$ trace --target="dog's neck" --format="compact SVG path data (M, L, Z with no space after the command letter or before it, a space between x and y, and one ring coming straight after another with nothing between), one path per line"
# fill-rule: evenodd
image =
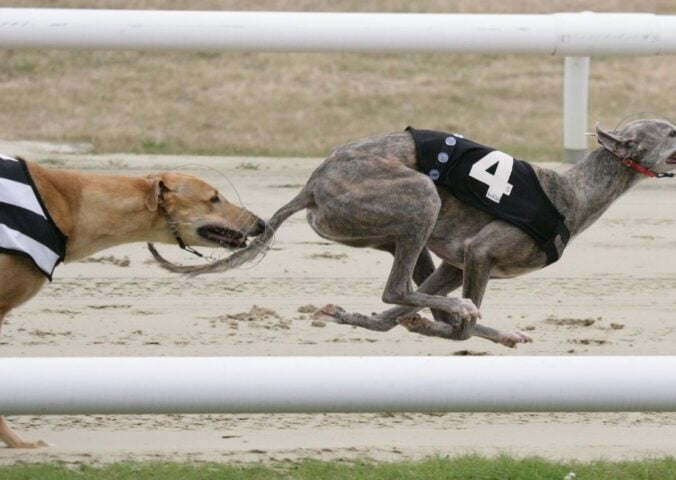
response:
M42 196L52 216L64 234L69 237L66 249L66 262L73 261L84 258L101 250L122 244L142 241L159 242L173 242L172 237L161 214L157 211L150 211L145 203L151 187L145 178L124 176L93 174L74 171L60 171L58 175L51 174L50 170L40 168L37 172L30 168L40 191L48 191L51 198ZM46 189L39 188L42 182L48 182L52 188Z
M600 217L615 200L639 181L642 176L622 163L617 157L603 148L598 148L592 152L584 159L563 174L575 198L575 208L567 216L569 220L569 227L574 235L585 229Z

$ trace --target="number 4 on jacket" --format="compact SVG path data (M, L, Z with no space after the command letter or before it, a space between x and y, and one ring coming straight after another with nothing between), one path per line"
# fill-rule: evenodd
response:
M469 174L469 176L489 186L486 197L496 203L500 203L503 195L510 195L513 186L508 182L511 175L514 161L512 157L500 151L494 150L473 164ZM497 167L493 175L487 170L497 163Z

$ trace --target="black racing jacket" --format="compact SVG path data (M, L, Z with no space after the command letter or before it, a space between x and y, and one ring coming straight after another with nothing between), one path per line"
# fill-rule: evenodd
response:
M457 198L463 202L493 215L518 227L530 235L547 256L547 263L551 264L559 259L570 237L569 232L564 222L565 218L557 209L546 195L531 165L524 161L516 159L502 152L466 139L462 135L426 130L417 130L409 126L406 130L413 136L416 148L418 170L430 177L436 185L447 188ZM555 244L557 237L562 246L559 252Z

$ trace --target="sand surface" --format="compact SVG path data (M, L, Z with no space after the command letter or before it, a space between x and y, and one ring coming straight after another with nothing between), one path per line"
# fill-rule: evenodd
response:
M379 298L392 260L387 254L332 244L316 236L298 213L279 230L273 249L259 265L234 272L191 279L170 275L155 266L143 244L131 244L104 251L86 261L59 266L54 280L36 298L9 316L0 336L0 356L307 355L636 355L674 354L676 342L676 181L647 179L617 202L596 224L571 244L560 262L526 277L490 283L482 309L484 323L497 328L525 330L536 340L513 351L478 338L460 343L414 335L399 327L383 334L335 324L312 323L308 305L338 304L349 310L368 313L386 308ZM61 416L9 417L12 424L27 438L41 438L54 446L25 452L0 447L0 463L59 460L69 462L106 462L124 459L191 459L225 461L253 461L308 457L325 459L367 457L386 460L467 453L533 455L562 459L639 458L676 454L676 414L638 413L589 414L396 414ZM149 171L180 168L205 177L231 198L237 197L228 180L236 185L243 204L266 219L296 193L320 160L294 159L69 155L36 149L32 154L24 149L2 151L34 158L49 158L57 166L141 175ZM173 261L196 262L169 244L160 250Z

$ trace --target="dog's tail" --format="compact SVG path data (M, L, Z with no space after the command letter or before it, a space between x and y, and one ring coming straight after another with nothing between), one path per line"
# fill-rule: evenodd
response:
M304 188L296 197L277 211L267 223L263 233L253 239L247 247L236 251L227 257L205 265L187 266L174 264L162 257L152 244L148 243L148 248L156 261L166 270L177 273L182 273L191 276L195 276L207 273L215 273L233 269L254 261L267 253L271 245L278 227L293 214L311 206L314 202L312 193Z

